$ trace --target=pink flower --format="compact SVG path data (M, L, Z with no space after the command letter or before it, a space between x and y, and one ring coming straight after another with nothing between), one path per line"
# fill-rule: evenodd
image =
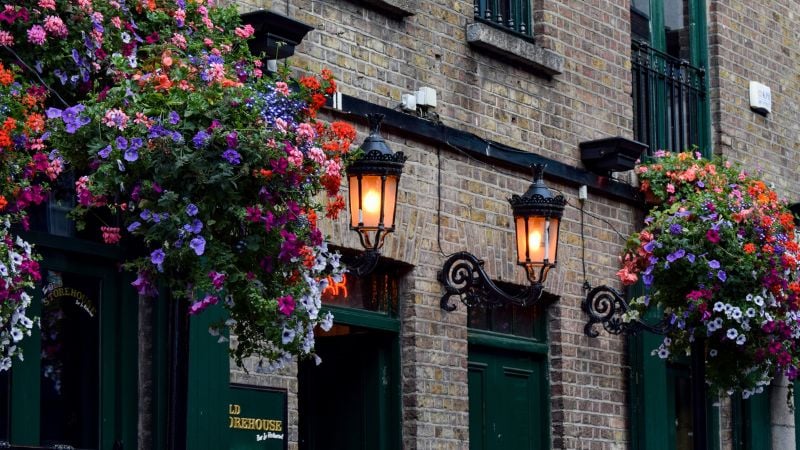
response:
M668 183L666 187L666 191L669 193L675 193L675 187L672 183Z
M318 147L312 147L308 152L308 157L312 160L319 164L323 164L326 160L326 156L323 150Z
M57 7L56 6L55 0L41 0L38 2L38 6L44 9L49 9L53 10Z
M0 46L5 46L9 47L14 45L14 39L13 37L8 31L0 30Z
M66 37L68 34L68 30L66 26L60 17L50 15L46 17L44 21L44 27L46 31L53 35L57 37Z
M213 285L215 289L220 290L223 286L226 279L226 275L222 273L219 273L215 271L211 271L208 275L211 280Z
M101 228L103 241L107 244L116 244L121 240L120 231L120 227L109 227L103 226Z
M107 126L111 128L118 128L119 130L123 130L126 128L129 117L121 109L115 108L107 111L104 116L103 123Z
M311 141L316 137L316 133L312 125L308 123L302 123L298 125L296 132L297 132L297 138L298 142L307 141Z
M186 49L187 47L187 43L186 39L182 34L176 33L171 37L171 42L176 46L181 49Z
M35 45L43 45L47 37L45 29L39 25L33 25L27 32L28 41Z
M290 93L289 88L287 83L280 81L275 83L275 91L287 97Z
M217 296L207 295L203 300L195 302L190 306L189 311L189 315L195 315L201 312L206 309L210 306L217 303L219 299Z
M715 244L720 242L720 236L718 231L713 229L709 229L706 234L706 239L710 242L714 244Z
M286 295L278 298L278 308L281 313L287 316L291 315L295 308L295 301L291 295Z
M245 39L249 38L250 37L254 34L254 29L251 24L247 24L243 27L237 27L235 30L235 35L240 38Z

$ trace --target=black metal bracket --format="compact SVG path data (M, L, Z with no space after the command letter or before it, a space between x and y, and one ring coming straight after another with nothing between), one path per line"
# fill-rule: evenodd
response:
M363 276L371 273L376 267L380 259L380 254L379 250L369 249L361 253L351 262L347 264L348 270L351 273L357 276Z
M623 295L615 289L606 285L590 288L587 295L582 302L582 309L590 317L583 330L586 336L594 338L599 336L599 332L594 328L594 324L601 324L608 333L617 335L622 334L631 335L642 331L646 331L661 335L665 335L668 323L662 322L652 325L637 319L627 321L623 320L623 315L629 311L630 305Z
M463 303L467 306L497 307L510 303L522 306L530 306L544 298L548 301L553 301L559 297L551 295L543 296L543 285L539 283L534 283L515 295L508 294L494 283L483 268L484 261L467 252L459 252L450 256L445 262L441 271L438 275L438 280L444 285L445 293L441 298L440 305L443 310L450 312L458 307L450 302L451 296L458 295Z

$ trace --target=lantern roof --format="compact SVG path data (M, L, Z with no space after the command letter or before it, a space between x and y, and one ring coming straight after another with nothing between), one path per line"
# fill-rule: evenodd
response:
M561 218L567 202L562 194L554 195L551 189L545 185L543 176L545 167L545 164L535 164L530 167L532 167L534 179L528 190L522 195L513 195L509 200L514 216L539 216L551 218Z

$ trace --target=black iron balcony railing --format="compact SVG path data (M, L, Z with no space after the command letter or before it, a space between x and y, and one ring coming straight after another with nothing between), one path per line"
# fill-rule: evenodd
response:
M530 0L474 0L474 10L475 18L526 36L531 36L532 32Z
M691 65L688 61L678 59L652 48L646 42L634 41L632 47L632 73L634 113L634 137L637 141L648 144L650 154L660 149L678 151L705 146L707 126L706 111L708 98L706 89L705 70Z

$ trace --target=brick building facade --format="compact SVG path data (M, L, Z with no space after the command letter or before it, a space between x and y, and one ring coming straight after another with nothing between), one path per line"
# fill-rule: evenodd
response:
M493 13L474 19L496 3L377 0L351 1L317 0L258 2L238 2L243 11L265 8L315 27L288 62L298 74L329 68L336 74L343 97L342 108L329 110L330 116L349 118L366 136L365 111L388 113L382 134L394 151L402 151L409 157L401 180L396 232L387 239L383 263L400 262L409 268L400 279L398 317L400 416L398 441L385 448L513 448L469 441L479 435L470 429L473 400L470 395L472 348L480 346L464 305L450 313L439 307L443 290L436 278L447 255L468 250L486 261L485 268L494 279L524 285L524 272L517 267L508 197L525 190L530 178L523 162L546 161L557 170L547 180L569 199L561 229L559 264L546 283L546 289L561 299L542 313L546 347L531 358L543 358L545 394L536 417L543 423L544 443L523 448L596 449L654 448L653 424L633 416L643 412L632 407L633 377L640 372L631 367L634 343L604 333L592 340L584 335L582 248L578 185L589 185L584 227L586 279L592 284L617 284L615 274L624 238L640 224L643 208L627 183L635 183L630 173L616 173L613 180L588 172L581 161L579 143L614 136L642 140L635 98L643 92L637 82L632 46L643 16L649 45L657 48L656 27L667 28L665 54L671 41L687 48L688 33L694 33L693 61L707 86L698 120L707 138L667 141L697 146L703 152L723 155L757 169L792 203L800 196L793 174L798 167L800 80L798 33L800 19L797 1L765 2L671 1L531 1L532 33L529 37L498 27ZM305 440L296 368L281 376L253 375L232 368L231 381L280 387L288 390L290 448L310 448ZM729 400L712 404L713 432L719 448L765 448L743 426ZM794 419L785 406L785 386L772 389L769 426L773 449L794 448ZM439 93L434 116L399 112L402 96L425 86ZM749 109L749 81L765 83L772 90L772 112L765 116ZM359 246L345 218L325 228L334 245L358 250ZM683 37L670 38L670 23L677 19L685 24ZM683 448L680 436L673 436L659 445ZM519 151L535 156L514 160ZM454 137L471 136L473 145ZM646 405L645 414L663 406Z

